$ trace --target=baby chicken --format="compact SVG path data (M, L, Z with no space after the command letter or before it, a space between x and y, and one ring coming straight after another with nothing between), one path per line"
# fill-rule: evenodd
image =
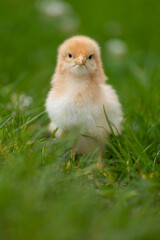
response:
M80 137L75 144L74 149L77 153L88 153L96 149L103 151L106 141L106 137L108 138L111 133L111 129L105 116L105 110L113 130L115 134L121 131L122 112L121 107L117 94L111 86L105 84L106 78L102 65L99 46L95 41L88 37L84 36L75 36L65 41L59 48L58 55L57 66L51 82L52 86L46 101L46 110L51 120L50 129L52 131L57 128L56 136L59 137L64 131L71 131L75 128L79 127Z

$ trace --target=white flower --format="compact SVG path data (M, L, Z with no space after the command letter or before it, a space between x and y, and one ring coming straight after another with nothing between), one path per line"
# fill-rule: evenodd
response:
M61 1L43 1L45 2L41 2L38 6L38 7L41 11L42 13L48 17L53 18L58 18L68 14L72 11L72 7L68 3Z
M127 45L123 40L119 39L111 39L107 41L105 45L107 53L112 56L115 57L121 57L125 56L128 52L128 47Z
M30 96L24 95L26 94L21 94L19 97L19 101L21 109L27 108L28 107L32 104L33 100L34 99Z
M52 23L55 23L56 25L60 30L61 31L65 33L70 33L68 34L75 32L79 26L79 20L73 10L71 5L70 4L63 1L64 0L56 1L51 0L47 1L41 0L40 2L38 1L36 2L36 6L39 11L49 20L52 20Z
M24 110L29 107L32 103L33 102L33 98L30 96L28 96L24 93L23 93L18 96L17 93L13 93L11 97L12 104L15 108L18 107L21 109L19 110Z

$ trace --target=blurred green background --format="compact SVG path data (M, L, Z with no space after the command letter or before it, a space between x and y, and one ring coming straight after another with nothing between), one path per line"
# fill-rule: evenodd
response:
M2 1L0 11L1 24L0 31L0 49L1 55L0 64L1 82L2 86L9 84L16 84L16 92L23 91L33 97L33 106L42 106L44 102L49 85L50 79L55 67L56 61L57 48L62 41L75 34L83 34L92 37L98 41L102 49L102 56L106 74L108 75L112 82L120 88L119 93L124 101L124 105L133 92L135 87L142 84L146 86L150 85L150 76L154 70L155 64L159 59L159 54L160 50L159 43L159 28L160 22L159 17L160 9L158 0L148 1L133 1L119 0L109 1L101 0L97 2L93 0L83 1L71 1L65 2L57 1L56 4L52 1L15 1ZM121 39L127 49L127 53L124 59L121 55L121 58L112 64L105 46L110 39ZM118 47L122 49L122 55L124 54L123 45ZM131 79L134 74L135 77L133 84ZM41 95L38 93L41 88ZM144 67L147 72L144 72Z
M100 239L118 240L125 239L159 239L160 233L160 178L159 174L160 150L160 100L159 96L160 88L160 1L156 0L120 0L79 0L58 1L32 0L1 0L0 5L0 240L51 239ZM73 136L56 141L53 137L45 138L49 121L47 114L43 112L46 96L50 86L50 80L55 68L58 46L67 38L76 34L82 34L92 37L99 43L105 72L109 78L108 82L114 86L119 96L123 107L125 119L121 138L112 138L103 158L104 170L99 170L95 168L96 155L92 154L81 158L77 167L71 160L68 149L74 141Z

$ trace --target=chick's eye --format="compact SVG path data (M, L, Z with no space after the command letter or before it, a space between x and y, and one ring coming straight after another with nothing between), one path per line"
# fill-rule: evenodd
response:
M71 58L72 58L72 54L68 53L68 57Z
M92 59L92 56L94 55L91 55L87 58Z

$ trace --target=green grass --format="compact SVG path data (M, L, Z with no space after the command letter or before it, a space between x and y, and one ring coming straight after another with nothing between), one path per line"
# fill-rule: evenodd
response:
M72 17L76 16L80 23L79 28L68 33L61 30L61 20L45 18L38 10L39 1L27 0L2 0L0 4L0 240L29 240L77 239L142 240L159 239L160 233L160 102L159 94L160 90L160 50L159 46L160 4L158 0L149 1L139 0L129 1L83 0L79 1L67 0L72 5L74 13ZM122 135L118 137L113 137L107 147L103 158L104 170L98 170L95 166L97 158L95 153L81 157L77 167L70 158L69 149L74 141L74 136L65 136L60 140L55 140L53 135L47 138L47 129L49 120L44 108L45 99L50 86L50 79L55 67L57 46L65 39L70 36L78 33L88 35L96 39L101 45L105 72L109 77L109 82L117 91L123 106L125 117ZM119 59L106 53L105 42L113 38L120 38L125 42L129 50L127 54ZM24 98L31 96L28 100L31 105L25 107ZM70 160L70 167L66 167ZM115 30L117 25L119 30Z

